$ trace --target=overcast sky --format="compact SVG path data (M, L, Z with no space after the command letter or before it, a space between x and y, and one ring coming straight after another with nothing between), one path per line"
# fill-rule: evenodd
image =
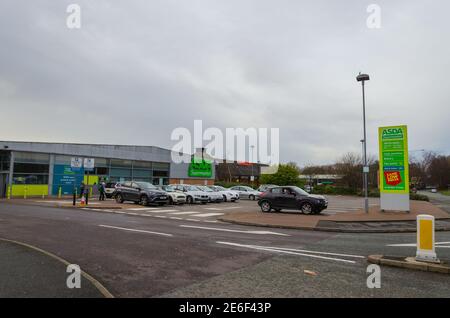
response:
M377 153L377 126L407 124L409 128L409 146L411 150L424 149L450 154L450 23L448 19L450 2L446 0L422 1L390 1L212 0L48 1L1 0L0 8L0 140L74 142L151 145L171 148L170 134L175 127L193 128L193 119L202 119L205 127L280 127L280 158L282 162L295 161L300 164L329 163L348 151L361 152L362 125L361 86L354 80L359 71L370 73L371 81L366 84L368 137L368 149L373 154ZM66 8L71 2L81 5L81 29L68 29ZM367 28L367 8L373 2L381 7L381 29Z

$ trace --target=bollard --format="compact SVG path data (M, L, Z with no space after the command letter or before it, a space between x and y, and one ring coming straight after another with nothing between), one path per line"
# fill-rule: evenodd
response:
M12 190L11 192L12 185L8 185L7 188L7 199L11 199L11 194Z
M24 199L27 199L27 187L24 187Z
M417 216L417 242L416 261L422 261L436 263L440 263L435 252L435 220L434 216L422 214Z
M58 198L61 199L62 193L62 188L63 187L59 186L58 191Z

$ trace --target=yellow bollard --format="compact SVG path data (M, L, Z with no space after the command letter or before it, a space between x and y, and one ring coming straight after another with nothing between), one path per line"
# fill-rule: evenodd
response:
M436 263L440 263L435 252L435 220L434 216L422 214L417 216L417 242L416 261L422 261Z
M59 186L58 191L58 198L60 199L62 195L62 188L63 187Z
M24 187L24 199L27 199L27 187Z
M11 189L12 185L8 185L7 188L7 199L11 199Z

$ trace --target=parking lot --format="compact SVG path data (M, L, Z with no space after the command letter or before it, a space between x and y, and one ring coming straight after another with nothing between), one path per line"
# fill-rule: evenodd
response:
M98 212L137 216L174 220L178 220L194 222L217 223L219 218L230 212L259 212L261 211L256 201L242 199L237 202L229 202L201 204L168 205L162 206L151 206L145 207L129 202L118 204L113 200L108 200L101 202L94 200L90 201L88 205L80 210L90 212ZM330 204L326 210L322 211L322 215L334 215L342 213L358 211L363 208L363 198L346 196L326 196ZM52 204L57 203L63 206L71 206L72 201L68 200L34 200L34 202L41 204ZM375 198L370 198L369 205L374 206L379 204L379 199ZM295 210L282 210L286 213L299 213ZM101 207L105 204L112 207L110 209Z

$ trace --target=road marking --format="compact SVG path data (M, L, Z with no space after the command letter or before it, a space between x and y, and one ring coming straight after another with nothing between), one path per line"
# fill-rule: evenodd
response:
M168 214L175 215L181 215L196 214L200 212L190 211L186 211L188 212L178 212L170 213Z
M177 212L180 210L168 209L166 210L160 210L148 211L144 211L142 212L157 213L162 213L173 212Z
M219 211L224 210L220 208L203 208L206 210L210 210Z
M241 207L224 207L226 208L222 208L226 210L231 209L236 209Z
M157 207L151 208L153 207L149 207L145 208L128 208L125 210L134 211L141 211L150 210L161 209L159 208L155 208Z
M191 221L200 222L200 220L196 219L192 219L188 218L190 219L184 219L187 221Z
M223 213L202 213L204 214L200 214L194 215L197 217L204 217L217 216L225 214Z
M220 228L204 227L198 226L184 225L180 225L180 227L193 228L209 230L222 231L227 232L244 233L249 234L268 235L270 235L290 236L290 235L282 233L267 231L255 231L241 230L237 230Z
M268 247L240 244L236 243L228 242L217 241L216 243L226 245L234 246L239 247L243 247L252 249L268 251L272 252L283 253L293 255L304 256L314 258L322 259L326 260L330 260L347 263L353 264L357 263L355 261L337 258L327 257L318 255L314 255L302 253L293 252L288 250L281 249Z
M126 228L113 226L105 225L100 225L98 226L106 228L117 229L127 231L142 233L152 234L164 236L173 237L173 236L174 235L165 233L149 231L136 229Z
M416 243L408 243L404 244L389 244L385 246L392 247L415 247L417 246ZM449 248L450 246L442 246L440 245L445 245L450 244L450 242L436 242L435 245L435 247L445 248Z

